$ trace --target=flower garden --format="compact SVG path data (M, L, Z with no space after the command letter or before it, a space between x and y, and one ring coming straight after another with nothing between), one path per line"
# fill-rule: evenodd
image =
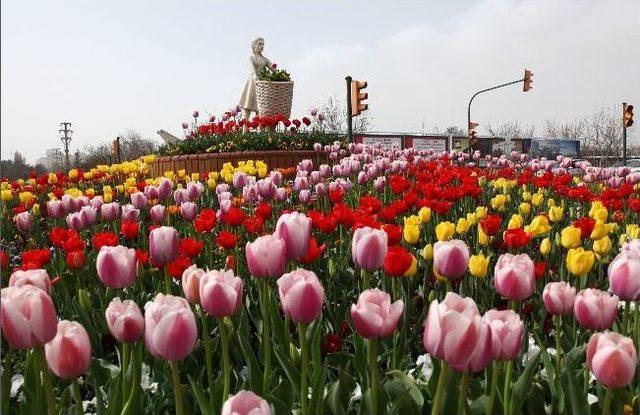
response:
M640 337L640 174L621 169L601 169L580 162L581 175L568 174L572 159L531 160L524 153L480 160L480 155L389 149L326 141L317 144L330 164L301 160L291 181L259 160L251 160L206 173L166 172L163 178L148 176L152 156L120 164L2 183L2 353L1 412L28 414L195 414L544 414L623 414L640 412L640 381L637 350Z

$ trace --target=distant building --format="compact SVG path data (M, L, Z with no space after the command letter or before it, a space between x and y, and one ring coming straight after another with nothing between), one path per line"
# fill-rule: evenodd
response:
M36 163L44 166L48 171L52 171L61 169L63 165L64 157L62 151L58 148L53 148L51 149L47 149L44 157L39 158Z

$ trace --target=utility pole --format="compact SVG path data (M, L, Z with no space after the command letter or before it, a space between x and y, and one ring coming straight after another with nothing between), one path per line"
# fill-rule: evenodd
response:
M72 140L70 135L74 132L70 129L71 123L69 122L61 122L60 124L61 128L59 129L59 133L63 133L63 137L61 137L61 141L64 143L65 153L65 169L70 169L69 148L69 142Z

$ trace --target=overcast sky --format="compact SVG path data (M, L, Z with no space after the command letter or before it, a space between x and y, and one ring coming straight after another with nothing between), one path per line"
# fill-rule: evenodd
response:
M180 125L196 108L203 114L222 112L238 103L246 77L250 41L259 34L266 39L265 55L291 73L295 82L294 115L304 115L311 106L320 106L331 95L344 95L344 78L347 74L369 81L370 113L376 131L411 131L466 124L466 105L473 91L522 77L525 67L534 71L533 91L524 94L520 85L479 96L474 102L472 118L483 126L516 120L535 125L539 134L546 119L570 120L603 107L619 109L623 100L637 105L636 124L631 131L637 138L640 120L640 1L569 1L511 2L503 1L407 2L341 1L304 2L294 1L219 2L209 1L64 1L2 0L1 91L1 147L3 159L18 149L31 161L44 154L44 149L61 145L58 133L60 121L73 122L72 150L111 139L128 128L153 138L160 127L180 135Z

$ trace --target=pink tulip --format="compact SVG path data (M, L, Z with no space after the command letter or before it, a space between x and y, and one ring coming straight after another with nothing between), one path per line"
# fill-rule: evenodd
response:
M608 275L611 291L617 295L623 300L628 301L632 301L640 299L640 251L632 249L623 249L610 264L608 270Z
M251 276L262 278L271 277L280 277L284 272L286 261L286 245L281 239L274 235L266 235L257 238L252 242L248 242L245 250L247 263Z
M185 202L180 205L180 212L183 219L188 220L193 220L196 216L198 210L198 206L196 203L190 202Z
M434 268L437 273L446 278L452 280L459 280L466 272L469 264L470 256L469 250L467 244L463 241L454 239L449 241L439 241L434 244L433 254Z
M52 201L47 202L47 213L48 217L53 218L60 218L64 216L65 212L64 206L62 202L58 200L54 200Z
M279 295L281 300L282 308L285 314L290 316L294 322L308 324L319 317L321 315L324 298L324 288L314 272L299 268L289 273L285 274L277 280Z
M158 187L158 198L162 200L166 199L170 196L174 186L174 184L170 179L166 178L162 178L159 182Z
M512 360L516 358L520 350L524 330L524 326L518 314L511 310L504 310L500 311L491 309L484 314L483 319L491 328L492 350L493 359L504 361Z
M17 270L11 274L8 285L11 286L20 287L26 285L30 285L39 288L50 295L51 289L51 282L47 272L45 269L36 269L32 270Z
M173 195L173 197L177 205L181 205L181 204L189 201L189 198L187 190L183 188L178 188L180 189L176 189Z
M121 207L121 215L123 220L136 221L138 220L140 212L138 208L137 210L133 205L129 204Z
M278 186L281 184L282 180L282 173L279 171L271 171L269 177L272 182L277 186Z
M359 296L356 304L352 304L351 309L351 316L356 329L361 336L368 339L373 339L381 337L388 337L392 335L401 317L404 308L404 304L402 300L398 300L392 304L389 294L378 289L374 288L363 291Z
M54 338L50 342L45 345L45 353L47 362L51 370L59 377L65 379L70 379L79 377L88 369L91 363L91 343L87 332L83 326L79 323L74 321L63 320L57 323L57 332Z
M117 219L120 213L120 205L116 202L107 203L103 204L100 208L100 213L103 220L107 221L111 221Z
M110 332L117 341L130 343L135 342L140 339L144 332L144 318L137 304L130 300L121 301L117 296L109 304L105 312L106 321Z
M198 335L195 317L187 301L183 298L159 293L152 302L148 302L145 306L145 343L148 350L154 357L171 361L179 361L183 359L193 351Z
M309 189L303 189L305 190L301 190L298 195L298 201L303 204L308 204L311 200L311 193Z
M638 365L637 353L632 339L615 332L607 332L603 333L594 333L591 337L587 345L586 358L588 365L598 381L610 388L625 387L630 384L635 374L637 363Z
M213 270L205 273L200 280L199 294L203 308L211 317L219 318L233 315L242 307L243 282L241 278L235 276L232 270L223 271Z
M94 224L96 220L97 213L97 209L95 207L89 206L83 206L80 210L79 214L81 215L83 222L87 225L85 226L90 226Z
M494 272L494 284L496 291L504 297L510 300L522 300L531 296L535 290L535 267L533 262L527 254L512 255L507 253L500 256L496 264Z
M32 285L8 287L1 289L1 322L2 332L11 347L17 349L28 349L48 343L56 334L57 315L51 297L44 291Z
M251 391L242 390L236 394L230 397L224 404L222 410L221 415L271 415L271 411L268 402L263 399Z
M298 212L286 213L280 216L276 224L274 235L278 237L285 243L288 259L297 259L303 257L307 254L309 244L309 240L311 232L311 219L302 213Z
M576 319L581 326L588 329L597 330L602 330L610 328L613 324L616 318L619 299L616 295L612 295L601 290L588 288L580 291L576 296L574 304L574 314Z
M135 249L119 245L114 247L110 246L102 246L96 258L96 267L99 279L108 287L116 289L129 286L135 282L137 275L137 261Z
M90 206L94 207L96 210L100 210L102 205L104 204L104 200L103 200L102 196L95 196L91 198L90 202Z
M447 362L450 366L456 370L465 372L482 370L488 365L492 358L493 349L491 331L489 325L480 317L477 306L472 298L464 298L452 292L448 292L441 304L436 299L430 304L423 334L423 345L429 354Z
M265 178L258 181L256 184L258 192L261 198L269 200L274 198L277 190L276 184L269 178Z
M282 202L283 201L287 200L287 194L285 189L281 187L276 190L275 200Z
M154 200L159 198L159 192L158 187L149 185L148 185L144 187L144 192L148 199Z
M145 208L147 204L147 199L146 195L142 192L137 192L132 194L131 195L131 203L135 208L140 210L141 209Z
M194 264L189 267L183 272L181 281L184 294L185 298L192 304L200 304L200 286L201 278L205 273L205 271L199 268Z
M75 230L80 230L84 229L87 225L85 222L83 217L80 212L74 212L76 213L71 213L66 216L66 221L68 228Z
M186 187L188 196L190 200L197 200L201 195L203 191L203 187L202 183L198 182L189 182Z
M235 172L232 177L232 181L234 188L239 189L243 187L244 187L247 182L247 176L242 172Z
M566 282L551 282L546 285L543 291L543 301L548 312L552 315L567 315L572 313L576 294L576 289Z
M24 233L28 233L32 229L33 225L33 218L30 212L26 211L15 215L14 219L16 227L20 232Z
M179 243L177 230L172 227L162 226L162 227L151 230L149 237L149 252L152 263L158 266L162 266L174 260L178 255L178 247Z
M388 250L388 237L386 232L382 230L374 229L370 227L363 227L355 230L353 235L351 247L352 257L356 267L370 271L374 271L382 267Z
M165 217L165 207L162 205L157 204L159 205L155 205L150 208L150 218L153 223L158 224L162 223L164 221Z

